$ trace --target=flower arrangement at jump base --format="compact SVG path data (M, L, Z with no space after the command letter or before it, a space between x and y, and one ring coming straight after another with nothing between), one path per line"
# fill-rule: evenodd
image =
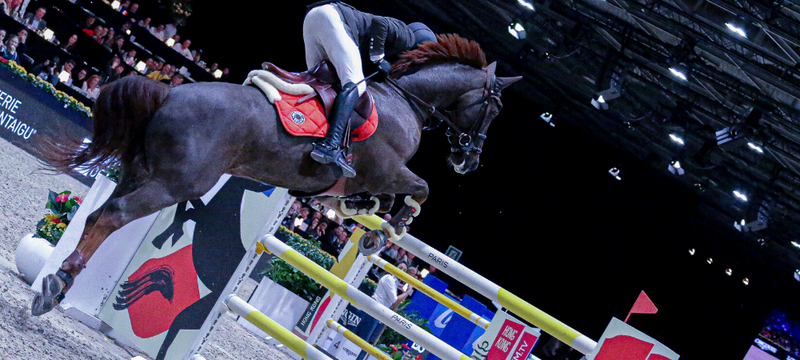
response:
M382 351L388 354L394 360L419 360L422 358L422 354L414 356L410 353L409 347L405 344L393 344L391 345L379 345L378 348Z
M70 197L71 192L67 191L56 193L50 190L46 207L50 211L36 226L37 230L36 234L45 239L55 246L82 203L82 199L76 196Z
M57 89L50 83L34 75L29 73L21 66L14 61L8 61L7 59L0 57L0 68L6 69L15 73L35 86L54 96L61 102L65 103L65 108L68 107L78 111L89 117L92 117L91 109L73 97Z

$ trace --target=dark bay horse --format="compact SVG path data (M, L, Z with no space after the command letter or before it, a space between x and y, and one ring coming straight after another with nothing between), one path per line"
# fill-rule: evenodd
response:
M319 164L309 157L314 139L289 135L280 124L274 107L257 88L224 83L187 84L171 89L163 84L139 77L128 77L112 83L102 90L93 108L94 132L92 142L86 149L75 145L59 152L48 162L54 169L66 172L81 166L104 164L112 158L120 161L121 177L118 185L108 200L88 217L82 237L75 251L63 263L60 270L44 279L42 292L33 299L32 314L40 315L50 310L61 301L72 282L107 236L127 223L182 201L198 198L212 188L222 174L226 173L309 194L318 194L331 188L342 176L335 164ZM415 214L414 206L424 202L429 193L428 184L405 166L418 149L424 122L436 110L449 124L448 139L452 145L448 161L458 173L465 173L476 169L487 129L500 110L500 91L522 77L495 77L495 64L488 65L478 44L455 35L445 35L405 53L393 64L392 77L405 92L387 82L369 82L368 88L374 98L380 121L376 131L369 139L351 144L353 165L359 175L346 180L338 195L369 194L394 199L394 194L407 194L411 197L386 226L389 235L402 232Z

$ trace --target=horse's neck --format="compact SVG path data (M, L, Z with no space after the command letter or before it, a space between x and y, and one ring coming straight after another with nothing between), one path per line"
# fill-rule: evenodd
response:
M417 96L428 104L440 109L444 109L457 101L460 96L472 90L482 87L485 79L482 75L483 71L461 64L440 64L421 69L409 75L405 75L398 79L398 84L411 93Z

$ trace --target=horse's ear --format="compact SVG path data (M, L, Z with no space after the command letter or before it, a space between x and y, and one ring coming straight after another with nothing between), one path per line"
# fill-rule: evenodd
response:
M487 71L491 74L495 74L497 63L498 62L494 61L486 67Z
M497 80L496 78L498 88L501 90L522 79L522 76L517 76L513 77L497 77Z

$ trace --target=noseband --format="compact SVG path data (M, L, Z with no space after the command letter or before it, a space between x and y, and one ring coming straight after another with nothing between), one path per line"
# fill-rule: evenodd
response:
M429 130L439 127L443 121L448 127L446 133L447 139L451 146L451 152L455 153L460 151L465 153L472 152L479 154L482 152L482 146L483 142L486 138L486 128L485 124L489 119L491 112L490 100L493 100L494 106L498 110L502 108L502 103L500 100L500 90L496 80L496 76L487 68L483 68L486 73L486 81L484 85L483 97L477 101L464 107L464 109L480 104L483 117L479 122L474 122L472 126L468 132L464 132L455 125L451 118L452 116L450 111L440 111L434 106L427 103L415 95L402 88L394 79L387 78L387 81L402 93L406 98L419 112L423 113L426 119L432 116L437 120L424 125L423 130Z

